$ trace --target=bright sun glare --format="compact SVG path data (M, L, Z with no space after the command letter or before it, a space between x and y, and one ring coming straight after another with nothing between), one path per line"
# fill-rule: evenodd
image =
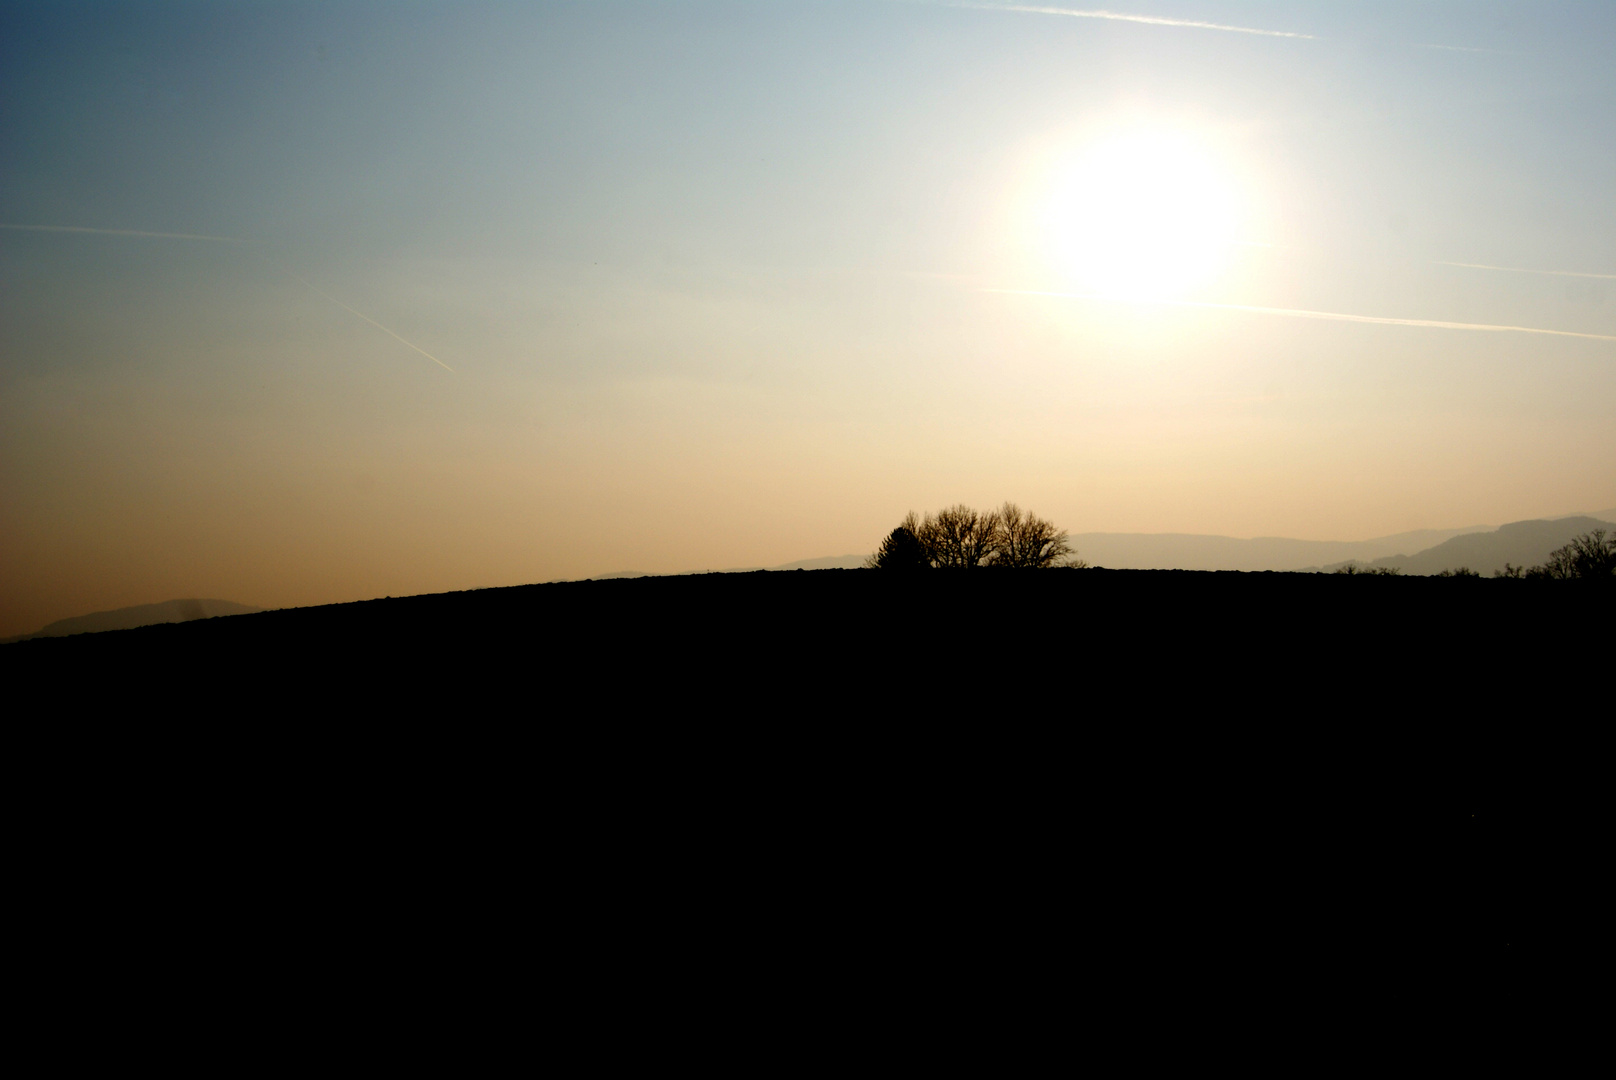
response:
M1039 243L1052 266L1082 290L1110 296L1152 298L1181 294L1207 282L1223 268L1239 227L1235 187L1216 157L1188 136L1170 131L1134 130L1097 140L1065 159L1052 171L1039 220Z

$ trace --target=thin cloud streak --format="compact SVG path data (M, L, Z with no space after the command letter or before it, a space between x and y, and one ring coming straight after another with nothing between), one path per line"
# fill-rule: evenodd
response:
M300 275L283 266L283 270L318 295L362 319L391 336L409 348L419 353L450 372L456 371L440 359L375 320L319 289Z
M239 238L194 234L44 225L25 225L0 223L0 229L60 233L71 233L134 237L213 241L244 244L254 243ZM300 275L282 264L278 264L281 269L320 296L369 323L450 372L456 371L440 359L373 319L319 289Z
M1479 324L1369 316L1351 314L1204 302L1165 300L1120 300L1127 302L1223 310L1332 321L1490 332L1509 332L1537 334L1616 342L1616 336L1506 325ZM1119 303L1117 298L1096 295L1008 289L986 289L990 293L1066 298Z
M1542 270L1456 262L1436 261L1434 265L1439 265L1497 271L1608 280L1616 280L1616 274L1604 274L1550 270Z
M32 225L0 223L0 229L43 232L87 234L132 237L196 240L232 243L252 243L241 238L199 234L108 229L49 225Z
M1284 38L1318 40L1316 36L1310 34L1243 27L1199 21L1120 13L1103 10L1078 10L1044 6L958 3L950 3L945 6L967 9L1024 13L1130 22L1143 24L1202 29Z

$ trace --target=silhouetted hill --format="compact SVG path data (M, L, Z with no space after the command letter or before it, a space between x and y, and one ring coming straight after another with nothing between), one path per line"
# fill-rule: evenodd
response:
M178 599L159 603L93 613L56 621L33 633L12 638L6 641L19 641L37 637L53 637L136 628L149 625L177 623L216 617L256 613L264 609L230 601L214 599Z
M158 837L186 836L171 865L217 872L219 853L240 853L240 882L259 887L266 857L314 869L324 898L340 873L371 877L383 846L400 867L386 889L417 888L423 864L485 904L530 877L566 914L683 941L682 895L710 909L715 882L728 882L720 918L784 893L807 898L809 931L840 910L861 925L908 927L968 874L1009 899L995 940L1034 953L1039 941L1015 938L1029 904L1082 912L1134 966L1142 956L1221 979L1230 965L1379 972L1407 957L1492 991L1521 984L1510 959L1565 950L1567 898L1598 895L1579 880L1589 847L1571 830L1603 787L1577 778L1578 762L1602 762L1603 717L1582 704L1605 677L1609 598L1583 583L1492 579L1082 570L903 574L828 570L574 582L371 601L25 641L0 647L0 676L19 702L6 748L42 780L30 802L84 821L62 856L83 863L92 836L122 874L171 874L150 852ZM1388 626L1420 635L1413 647L1388 646ZM921 927L915 938L930 955L940 932ZM1551 778L1550 798L1522 782Z
M902 697L930 684L963 694L996 693L1001 678L1092 707L1136 675L1157 695L1199 701L1197 677L1215 668L1219 686L1234 679L1259 701L1384 639L1385 626L1405 621L1487 629L1485 641L1451 633L1413 660L1348 684L1360 689L1392 677L1418 679L1427 668L1484 654L1518 655L1524 672L1545 646L1544 631L1602 611L1602 591L1523 581L1422 578L1349 578L1338 575L1087 570L935 572L908 581L867 569L713 574L560 583L368 601L17 642L0 650L13 673L66 658L112 664L150 656L162 667L184 655L190 678L225 678L228 671L284 666L277 693L323 678L352 685L358 669L374 693L393 694L400 687L453 687L470 700L501 689L518 674L606 686L632 698L653 692L660 677L682 686L702 685L719 699L811 672L814 692L861 677ZM1471 684L1462 682L1431 691L1446 700L1469 693ZM1575 520L1556 525L1573 533L1584 526ZM467 683L463 669L490 673Z
M1572 517L1554 520L1529 520L1503 525L1496 531L1458 536L1411 556L1401 555L1374 560L1373 566L1395 567L1410 575L1430 575L1464 567L1485 575L1504 568L1505 564L1528 567L1544 563L1552 551L1566 545L1575 537L1599 529L1616 533L1616 524L1588 517Z

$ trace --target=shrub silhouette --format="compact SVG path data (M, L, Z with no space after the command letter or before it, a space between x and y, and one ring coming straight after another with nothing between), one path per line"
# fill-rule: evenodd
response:
M1379 567L1371 567L1362 565L1355 562L1349 562L1331 572L1334 574L1352 576L1360 575L1367 576L1401 576L1402 572L1401 568L1393 566Z
M1453 569L1445 569L1435 576L1439 577L1478 578L1482 575L1464 566Z
M911 571L929 569L931 562L926 549L919 536L921 523L912 511L883 541L876 552L865 564L868 568Z
M1080 567L1088 564L1068 557L1073 554L1065 531L1007 501L999 510L983 513L960 503L920 519L913 511L883 540L878 551L865 562L867 568L905 570L925 568L948 569L1002 568L1009 569L1041 569L1058 565Z

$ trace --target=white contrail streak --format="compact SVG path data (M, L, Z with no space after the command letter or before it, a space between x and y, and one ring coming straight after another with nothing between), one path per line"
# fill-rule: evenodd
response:
M282 266L283 270L318 295L371 324L394 338L409 348L419 353L450 372L456 371L440 359L373 319L319 289L300 275Z
M1103 10L1078 10L1046 6L997 4L950 3L945 6L969 9L1025 13L1119 21L1166 26L1204 29L1285 38L1317 40L1316 36L1310 34L1243 27L1199 21L1120 13Z
M1609 280L1616 280L1616 274L1605 274L1506 267L1481 264L1473 264L1457 262L1437 261L1433 264L1448 266L1498 271Z
M1616 341L1616 336L1506 325L1475 324L1428 320L1420 320L1291 309L1188 301L1160 300L1126 301L1175 306L1238 311L1287 317L1374 324L1491 332L1512 332L1561 336L1604 341ZM1068 298L1115 302L1116 298L1095 295L1007 289L986 289L991 293Z
M61 233L71 233L134 237L213 241L248 244L253 242L237 238L198 234L106 229L68 226L8 224L0 223L0 229ZM409 348L421 354L451 372L456 371L440 359L373 319L319 289L300 275L281 264L281 269L320 296L378 328Z
M0 223L0 229L27 231L88 234L135 237L214 241L232 243L251 243L239 238L199 234L108 229L64 226L10 224Z

